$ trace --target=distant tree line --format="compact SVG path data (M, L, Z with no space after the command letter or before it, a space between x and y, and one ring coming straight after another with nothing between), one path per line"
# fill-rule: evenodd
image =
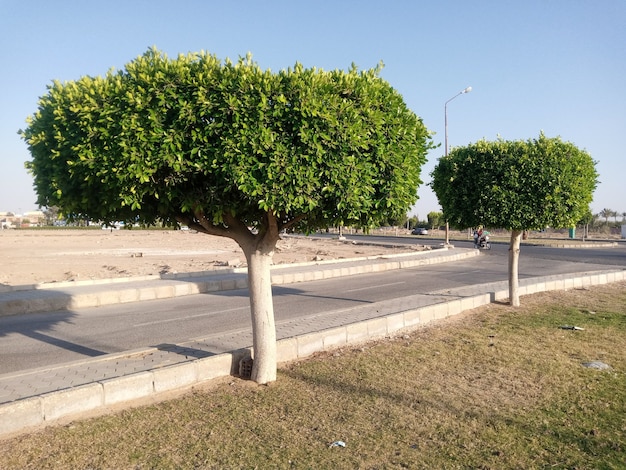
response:
M594 215L594 219L599 223L603 223L607 225L611 224L610 218L614 218L613 219L612 223L616 225L626 221L626 212L621 212L613 210L608 208L604 208L598 213ZM618 217L622 217L620 221L618 221ZM605 219L602 221L599 219Z
M446 223L442 212L428 212L426 219L420 220L418 215L409 216L408 214L403 217L396 218L388 220L386 226L407 228L408 230L418 227L422 227L432 229L437 229Z

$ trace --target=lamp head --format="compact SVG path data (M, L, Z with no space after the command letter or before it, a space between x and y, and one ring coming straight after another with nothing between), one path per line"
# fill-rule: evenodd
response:
M462 93L468 93L472 91L472 87L470 86L469 86L463 90Z

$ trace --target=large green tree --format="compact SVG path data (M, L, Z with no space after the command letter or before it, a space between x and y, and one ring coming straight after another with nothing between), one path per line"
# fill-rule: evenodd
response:
M170 58L153 48L118 71L112 71L103 77L88 77L51 84L22 134L33 158L25 164L32 174L40 206L57 206L66 215L100 220L181 223L206 234L230 237L240 245L247 259L253 334L254 365L251 378L263 384L276 378L276 340L270 274L272 256L281 231L288 229L308 231L323 227L348 225L366 227L404 214L415 202L421 167L432 144L429 131L404 102L400 94L379 76L380 67L368 71L306 69L300 64L277 73L261 69L249 56L232 63L203 52Z
M593 159L587 152L559 138L548 138L542 132L538 138L522 141L489 141L483 140L465 147L457 147L447 156L440 158L432 173L431 185L438 198L447 219L453 224L461 228L484 226L511 230L511 239L509 251L509 288L511 305L519 307L518 282L518 264L521 236L524 230L539 229L549 226L560 228L573 228L589 207L598 177Z

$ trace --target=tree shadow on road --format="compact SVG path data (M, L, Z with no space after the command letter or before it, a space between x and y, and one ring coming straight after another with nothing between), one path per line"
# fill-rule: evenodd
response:
M20 354L20 347L29 340L46 344L81 356L94 357L103 355L107 352L92 348L71 339L67 332L58 327L64 324L72 324L76 314L67 310L41 313L28 313L5 316L0 316L0 357L8 357ZM41 365L45 363L45 358L50 349L49 347L35 345L30 352L40 350ZM4 361L0 373L11 372L11 365ZM17 335L22 338L11 338ZM36 363L31 367L37 367Z

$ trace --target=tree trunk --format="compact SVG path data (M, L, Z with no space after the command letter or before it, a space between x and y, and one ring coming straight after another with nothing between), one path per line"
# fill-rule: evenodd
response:
M232 216L229 212L224 212L224 224L215 225L205 217L203 211L198 211L193 217L182 215L178 216L177 221L206 234L226 237L236 241L241 248L246 258L248 266L247 270L253 339L253 363L251 379L260 384L265 384L276 380L277 372L277 356L276 333L273 304L271 277L271 268L273 256L277 243L280 237L281 224L273 212L267 212L255 235L246 224ZM296 223L300 218L294 218L290 223Z
M248 278L251 312L253 340L253 356L254 360L251 379L260 384L265 384L276 380L277 367L276 346L276 334L273 305L271 279L271 269L273 250L261 250L257 248L245 253L248 264Z
M514 307L519 307L520 304L518 288L519 284L518 277L518 265L522 232L519 230L513 230L511 234L511 238L509 250L508 266L509 272L509 293L510 305Z

